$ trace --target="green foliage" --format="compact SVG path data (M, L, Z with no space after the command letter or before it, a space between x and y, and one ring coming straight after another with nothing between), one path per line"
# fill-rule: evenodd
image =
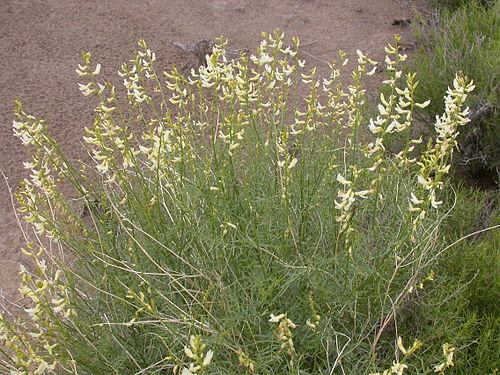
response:
M500 139L498 135L499 111L499 87L498 62L500 58L500 30L499 25L500 3L496 2L489 7L485 7L473 1L466 1L454 11L441 10L429 25L418 26L416 32L417 38L421 46L408 69L416 72L421 81L420 89L416 94L418 99L429 98L433 100L427 109L426 116L422 118L423 122L431 125L435 113L440 113L443 109L443 104L440 99L444 94L448 84L456 72L460 71L475 81L476 89L470 101L472 123L462 133L459 139L460 148L459 163L466 165L467 169L475 175L482 169L498 170L500 157ZM429 127L423 130L429 132Z
M34 272L21 268L23 309L17 316L0 316L0 343L4 347L0 368L10 374L185 374L375 374L430 373L469 370L466 352L474 366L494 357L489 345L498 340L494 310L480 314L481 304L490 305L486 278L467 279L476 266L470 264L460 273L443 258L465 240L461 231L446 233L441 230L464 214L476 195L455 196L447 178L458 128L468 122L462 112L465 99L473 89L472 82L457 74L445 99L448 106L435 125L436 134L417 159L410 133L414 114L429 103L415 101L416 75L402 76L401 65L406 59L396 43L386 47L388 75L376 118L365 119L363 78L374 73L376 63L358 51L358 65L346 90L338 81L346 62L342 51L328 78L321 80L297 58L298 40L285 47L283 34L265 35L256 54L229 60L221 40L207 59L207 64L186 77L174 69L159 76L154 68L156 57L143 40L135 57L120 68L129 102L121 107L115 87L99 78L100 68L87 53L78 68L80 92L97 100L95 121L83 137L91 162L71 165L49 134L46 123L26 113L18 102L13 131L32 151L32 159L24 165L32 172L17 194L20 213L34 230L23 252L33 260ZM469 302L472 287L485 287L483 296ZM402 149L387 152L386 141L397 139ZM481 269L486 258L475 257Z
M450 9L456 9L467 4L474 3L485 6L490 6L494 4L496 0L434 0L431 2L434 6L438 7Z
M494 213L498 203L499 192L486 193L461 186L457 191L455 214L448 218L443 231L451 238L456 237L465 239L444 253L436 270L436 279L440 280L441 285L436 290L421 319L428 322L429 326L428 336L448 342L452 341L458 347L462 347L462 355L458 358L454 374L493 374L498 371L500 319L497 302L500 297L500 279L495 271L500 265L500 256L498 252L500 245L500 230L486 230L500 223L500 217ZM477 234L471 235L471 231Z

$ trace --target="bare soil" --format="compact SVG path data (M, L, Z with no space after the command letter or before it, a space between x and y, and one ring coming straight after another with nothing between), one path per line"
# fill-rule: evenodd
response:
M80 141L84 126L90 125L93 117L93 105L78 91L75 69L80 60L80 53L91 51L95 61L103 64L102 74L108 77L115 76L120 64L130 58L139 39L145 39L160 58L161 68L166 69L174 63L181 68L193 56L174 46L174 42L190 44L224 35L230 42L229 48L254 50L260 40L262 31L270 32L277 28L285 31L288 37L299 36L304 46L304 56L310 65L316 65L320 74L327 72L327 62L336 58L339 48L351 55L359 48L371 57L379 61L384 57L383 46L392 40L394 33L401 34L405 43L411 46L412 40L408 20L414 21L416 9L423 9L425 0L188 0L181 1L167 0L0 0L0 169L6 175L9 186L14 190L27 173L21 163L26 160L26 154L19 140L12 135L13 102L16 97L22 101L27 112L47 120L51 128L51 132L71 158L78 158L81 153ZM14 301L19 264L27 261L20 251L23 241L22 233L15 218L8 187L0 173L0 305L3 297Z

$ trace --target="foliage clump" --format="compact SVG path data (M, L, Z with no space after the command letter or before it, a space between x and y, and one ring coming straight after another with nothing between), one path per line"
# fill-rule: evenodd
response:
M155 68L156 55L140 40L137 55L120 69L128 104L120 107L119 90L99 77L101 65L93 63L88 53L77 70L82 94L96 99L95 120L83 138L91 161L69 164L43 121L27 114L17 102L15 133L32 151L32 159L24 165L32 173L18 192L19 212L34 230L23 252L34 261L34 271L21 268L24 316L0 316L1 369L10 374L222 374L297 374L368 373L401 374L407 370L433 374L451 369L467 339L458 337L449 345L449 336L431 334L436 327L426 320L426 309L435 304L441 273L433 270L448 243L439 230L452 208L447 178L459 128L468 121L464 101L475 86L465 77L457 75L446 94L444 114L435 121L436 136L419 156L413 148L423 140L409 137L416 110L430 104L413 97L418 84L415 74L402 75L401 65L406 59L397 42L386 47L387 94L381 95L376 118L365 118L363 80L374 73L377 63L357 50L357 65L347 88L338 82L348 58L340 51L338 62L330 64L330 75L322 79L299 58L299 39L287 46L281 33L265 35L255 54L230 60L225 54L225 41L218 42L205 65L185 76L175 69L160 75ZM389 153L384 144L394 138L404 139L402 150ZM401 336L415 343L405 348Z

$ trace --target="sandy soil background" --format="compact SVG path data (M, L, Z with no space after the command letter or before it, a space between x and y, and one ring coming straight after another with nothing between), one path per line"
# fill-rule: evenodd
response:
M402 34L405 43L412 43L410 29L392 24L394 19L413 18L415 9L424 9L425 0L187 0L180 1L168 0L0 0L0 169L5 175L12 190L27 175L21 163L27 158L20 141L12 135L13 101L17 96L23 103L27 112L48 121L52 133L72 158L78 158L81 153L80 141L84 126L91 124L93 113L92 103L81 95L77 88L78 76L74 73L82 52L92 51L94 61L103 64L102 75L109 77L115 75L121 63L129 59L139 39L145 39L160 59L160 67L166 69L172 64L182 65L192 57L173 46L172 42L193 43L203 39L212 40L222 34L230 40L230 48L255 50L262 31L270 32L276 28L286 31L288 37L298 36L302 41L308 62L317 65L320 73L326 71L326 61L333 60L340 48L351 54L358 48L379 61L383 58L383 45L392 40L394 33ZM14 216L8 186L0 174L0 305L7 300L16 300L18 264L27 262L19 249L23 241L22 235Z

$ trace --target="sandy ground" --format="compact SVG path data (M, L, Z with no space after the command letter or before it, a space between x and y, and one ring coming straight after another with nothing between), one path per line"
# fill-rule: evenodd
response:
M308 62L317 65L320 73L326 71L326 61L333 60L339 49L352 53L358 48L379 61L383 58L383 45L392 40L394 33L402 34L406 43L411 43L411 30L392 24L394 19L414 17L413 6L422 7L425 0L182 0L0 0L0 169L7 176L9 185L14 189L26 173L21 164L27 157L19 140L12 135L13 101L17 96L24 103L26 112L47 120L51 127L51 132L72 158L78 158L83 127L92 122L92 104L78 92L75 68L80 61L80 52L92 51L95 60L103 65L102 75L109 77L115 75L121 62L129 60L139 39L145 39L161 59L161 67L166 68L172 64L183 65L190 56L173 46L172 42L191 43L223 35L229 39L231 48L255 49L262 31L270 32L276 28L286 31L288 37L298 36L302 41ZM19 249L24 239L15 219L7 186L0 174L0 305L3 298L16 299L18 264L27 262Z

